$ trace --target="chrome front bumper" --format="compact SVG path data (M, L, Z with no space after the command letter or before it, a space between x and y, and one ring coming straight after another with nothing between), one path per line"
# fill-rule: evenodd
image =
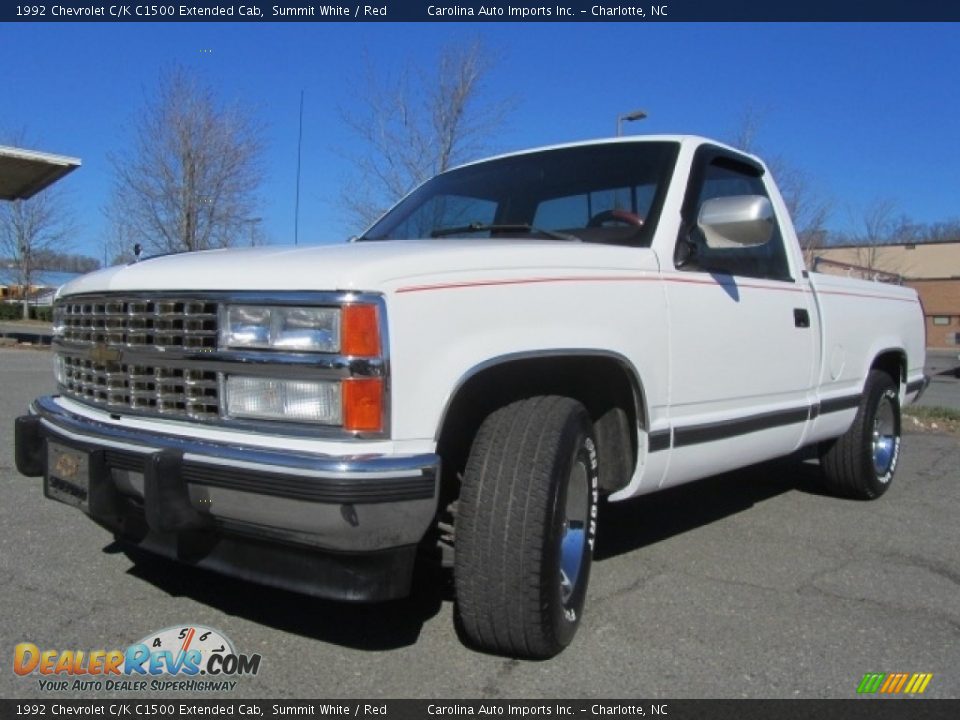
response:
M405 594L417 544L432 524L436 510L440 460L437 455L390 456L378 455L334 456L256 448L123 427L69 412L51 396L35 400L30 415L17 419L17 466L24 475L44 475L47 497L59 497L59 492L51 492L47 460L49 444L78 453L89 476L89 487L79 490L71 502L119 537L152 551L230 574L323 596L365 600L382 599ZM311 577L289 579L277 575L281 569L309 569ZM385 584L375 576L365 581L354 560L377 576L392 575ZM331 575L315 564L328 561L341 568ZM182 547L197 535L201 547L184 553Z

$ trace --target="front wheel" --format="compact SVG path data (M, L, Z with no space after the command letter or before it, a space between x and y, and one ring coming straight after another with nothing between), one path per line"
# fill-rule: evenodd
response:
M464 474L455 527L455 565L456 609L459 625L469 641L481 649L514 656L541 658L554 656L571 642L578 626L584 603L596 531L598 488L598 462L592 424L584 407L574 399L558 396L542 396L515 402L491 413L482 424L472 444Z
M871 370L868 376L859 408L853 424L844 435L821 448L821 465L827 488L838 494L858 499L874 499L886 492L892 482L899 457L901 440L901 417L897 382L883 370Z

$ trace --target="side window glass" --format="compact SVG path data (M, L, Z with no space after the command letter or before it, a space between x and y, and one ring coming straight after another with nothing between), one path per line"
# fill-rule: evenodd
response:
M722 157L713 159L705 169L694 214L687 223L690 228L688 240L693 246L692 260L679 269L778 280L791 280L787 257L779 223L775 222L771 239L764 245L755 247L714 249L708 248L701 230L696 225L696 219L704 202L713 198L749 195L758 195L769 198L762 179L752 167Z

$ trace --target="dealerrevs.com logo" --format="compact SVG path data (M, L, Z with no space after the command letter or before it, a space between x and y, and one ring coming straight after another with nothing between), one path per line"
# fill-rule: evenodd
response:
M257 675L261 661L260 654L239 654L229 639L217 630L197 624L185 624L166 628L151 634L123 649L66 650L43 649L30 642L19 643L14 650L14 672L21 677L36 677L39 691L233 691L238 683L237 677Z

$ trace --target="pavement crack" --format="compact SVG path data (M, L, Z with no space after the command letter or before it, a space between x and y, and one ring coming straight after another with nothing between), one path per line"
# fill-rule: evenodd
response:
M516 659L508 659L502 663L494 675L484 686L481 690L481 695L486 698L494 698L502 696L499 686L508 679L520 664L520 661Z
M791 588L782 588L759 584L742 580L737 580L719 577L707 574L695 575L686 571L678 571L679 574L692 579L706 580L724 585L744 588L782 594L791 590Z
M922 556L908 555L895 553L887 557L901 561L906 565L911 565L925 570L936 576L941 578L955 585L960 586L960 573L941 563L934 561Z
M51 598L66 603L72 603L76 601L76 596L61 592L52 588L41 588L28 584L18 584L18 590L27 592L36 593L46 598Z
M949 615L927 608L906 606L902 604L879 599L860 596L848 595L810 584L806 584L800 590L814 595L818 595L843 602L871 605L881 609L912 613L929 617L950 626L960 636L960 623Z
M904 604L895 600L879 597L869 597L859 592L846 593L823 586L818 583L831 575L841 572L850 567L858 567L872 558L855 558L837 567L825 569L817 573L797 588L796 593L801 594L807 593L846 602L870 605L879 608L919 614L943 622L960 634L960 622L951 614L928 607ZM921 558L899 554L887 555L884 560L899 560L903 564L918 567L953 584L959 584L957 574L937 563Z
M636 579L628 585L610 591L605 594L589 598L590 605L602 603L622 597L633 593L639 590L651 582L663 576L664 572L656 572L655 574L642 577Z

